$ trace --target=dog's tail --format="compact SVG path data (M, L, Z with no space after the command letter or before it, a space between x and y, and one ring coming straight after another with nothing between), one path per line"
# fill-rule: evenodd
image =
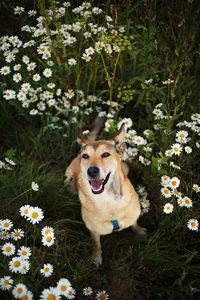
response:
M91 140L96 140L98 134L102 127L104 123L104 118L102 117L97 116L93 122L91 128L91 130L88 136L88 139Z

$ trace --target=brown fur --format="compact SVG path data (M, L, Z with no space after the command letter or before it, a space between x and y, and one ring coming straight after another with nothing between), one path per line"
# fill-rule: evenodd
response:
M121 129L112 140L104 140L96 141L87 139L80 131L78 135L78 141L82 147L81 152L71 163L68 167L65 174L67 178L66 181L71 182L71 186L77 189L81 205L81 211L83 220L86 226L89 230L94 241L94 251L93 258L96 265L101 264L102 260L101 251L100 236L103 235L112 233L113 227L111 220L118 220L119 228L120 231L130 226L141 234L145 234L145 229L138 226L137 221L141 213L141 209L138 196L135 190L127 176L128 166L121 162L123 141L124 139L124 125L122 125ZM100 172L96 178L101 180L110 177L104 186L104 190L98 194L94 194L90 185L91 179L88 173L88 169L94 166L99 168ZM109 153L109 156L103 157L101 156L106 153Z

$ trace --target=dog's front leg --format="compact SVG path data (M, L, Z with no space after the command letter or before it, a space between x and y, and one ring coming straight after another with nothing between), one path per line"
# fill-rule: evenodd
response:
M97 267L102 263L102 258L101 251L102 253L101 249L100 236L99 234L93 231L90 231L94 244L94 247L93 254L92 258L94 262Z

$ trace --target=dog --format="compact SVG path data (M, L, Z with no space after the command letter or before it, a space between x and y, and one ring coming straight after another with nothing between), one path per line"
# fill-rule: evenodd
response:
M146 235L146 229L141 227L137 223L141 213L141 208L138 195L127 176L128 168L126 164L121 161L123 154L123 147L125 132L125 124L122 124L121 128L113 138L109 140L94 140L99 129L94 129L91 134L93 139L86 138L80 130L78 131L77 140L81 146L81 150L79 154L71 163L66 170L66 182L71 183L71 187L76 187L81 205L81 212L83 221L90 232L94 242L94 250L92 258L94 262L98 267L102 262L102 256L100 236L112 233L113 232L120 231L126 228L131 227L142 235Z

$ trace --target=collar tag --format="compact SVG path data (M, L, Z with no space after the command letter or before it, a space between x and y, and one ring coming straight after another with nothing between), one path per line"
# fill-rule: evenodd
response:
M113 227L113 232L118 232L119 230L119 225L118 220L111 220Z

